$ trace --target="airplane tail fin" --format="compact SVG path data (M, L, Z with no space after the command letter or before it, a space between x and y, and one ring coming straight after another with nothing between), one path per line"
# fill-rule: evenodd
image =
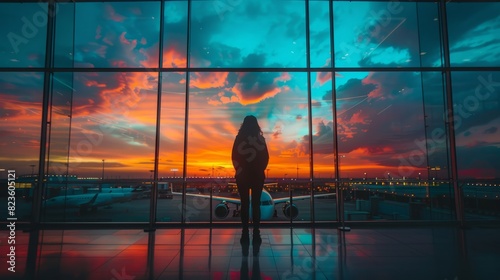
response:
M80 205L80 212L81 214L85 213L88 209L92 207L96 200L99 193L96 193L89 202L85 203Z
M94 204L97 198L98 194L97 192L93 197L88 203L90 205Z

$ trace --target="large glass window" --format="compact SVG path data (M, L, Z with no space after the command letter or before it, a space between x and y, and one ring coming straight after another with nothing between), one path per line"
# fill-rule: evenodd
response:
M156 206L156 223L239 222L238 208L230 203L227 218L217 212L223 198L238 200L231 157L232 144L245 115L257 116L269 148L270 160L266 173L266 190L272 199L262 202L275 207L264 220L288 223L292 213L294 222L336 221L343 210L345 220L454 220L455 181L463 195L467 219L493 219L498 213L499 143L498 86L500 11L498 2L382 1L333 1L311 0L273 1L167 1L94 1L22 3L0 3L0 33L5 40L0 41L0 113L2 120L0 167L16 168L19 194L28 201L18 203L24 220L29 219L33 187L37 186L41 132L47 132L47 148L41 159L46 163L42 183L42 217L44 222L149 222L151 206ZM447 108L454 107L454 131L450 131ZM47 123L41 124L42 112L47 112ZM335 196L339 186L343 197ZM458 179L452 176L457 165ZM52 4L55 13L47 14ZM286 203L293 196L293 206ZM43 111L42 100L48 101Z

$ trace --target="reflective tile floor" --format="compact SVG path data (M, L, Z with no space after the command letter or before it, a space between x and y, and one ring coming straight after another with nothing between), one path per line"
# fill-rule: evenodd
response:
M474 228L459 230L453 227L437 227L432 228L385 228L355 229L345 232L334 229L262 229L262 244L258 255L253 253L253 247L250 243L248 257L243 256L239 229L162 229L152 233L147 233L141 230L46 230L40 232L36 261L27 264L29 233L16 232L15 261L15 272L8 271L10 245L6 244L9 232L0 231L1 266L0 279L102 279L111 280L154 279L324 279L438 279L442 280L469 279L500 279L500 228ZM26 272L34 267L34 278Z

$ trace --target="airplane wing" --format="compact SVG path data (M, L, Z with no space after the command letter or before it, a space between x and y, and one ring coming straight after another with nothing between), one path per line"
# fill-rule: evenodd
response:
M290 201L290 197L281 197L283 198L279 198L273 199L274 204L277 205L275 204L285 203ZM293 196L292 199L293 201L298 200L302 200L309 199L312 197L309 195L303 195L301 196ZM334 196L336 194L334 193L325 193L321 194L318 194L314 195L315 198L320 197Z
M239 198L235 198L219 196L214 196L213 194L212 199L218 201L223 201L234 204L239 205L241 204L241 202ZM201 198L210 199L210 195L200 194L186 193L186 196L192 197L196 197ZM174 192L172 189L172 194L175 195L182 195L182 193L178 192Z

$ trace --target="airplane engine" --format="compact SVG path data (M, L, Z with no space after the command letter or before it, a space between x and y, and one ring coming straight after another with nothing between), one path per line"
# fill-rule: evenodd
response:
M228 206L226 202L225 201L223 202L218 204L215 208L214 212L216 217L220 219L223 219L227 217L230 211Z
M292 217L292 219L295 219L298 215L299 211L295 204L290 204L290 202L286 202L283 206L283 214L288 218Z

